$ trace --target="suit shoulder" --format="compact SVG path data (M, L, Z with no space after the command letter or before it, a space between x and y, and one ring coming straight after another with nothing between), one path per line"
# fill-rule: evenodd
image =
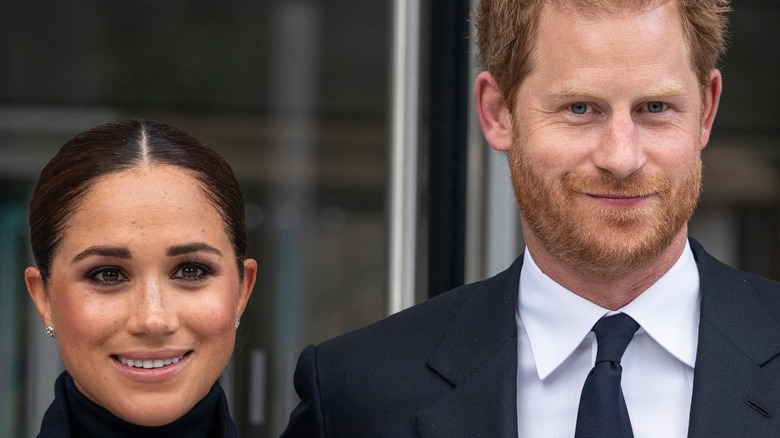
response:
M449 324L470 296L483 288L483 281L456 288L366 326L328 340L319 345L319 350L324 351L363 344L373 344L380 342L384 344L385 348L396 343L423 343L427 341L433 342L441 337Z
M316 350L323 355L358 355L377 358L392 354L401 357L418 352L428 354L441 340L450 328L455 320L470 312L475 306L481 308L486 301L496 306L513 306L516 302L516 286L521 264L520 258L511 268L491 278L456 288L369 325L321 343ZM515 292L511 292L513 280ZM471 323L470 316L465 319Z
M692 245L696 259L699 265L702 287L707 290L723 289L735 293L749 293L757 298L764 308L772 310L772 314L780 312L780 282L751 273L739 270L722 262L706 252L697 242L696 246Z
M780 282L735 268L724 263L705 251L698 242L693 241L692 246L697 263L699 264L702 275L714 277L721 281L747 283L751 285L759 291L770 291L780 292Z
M322 411L324 428L332 431L334 436L371 436L376 430L415 430L415 412L451 392L453 372L447 372L448 378L431 363L436 353L443 351L458 364L482 360L498 345L503 345L516 331L514 316L519 266L487 280L457 288L367 326L307 348L301 356L295 373L296 389L302 400L299 412ZM385 436L408 435L389 433Z

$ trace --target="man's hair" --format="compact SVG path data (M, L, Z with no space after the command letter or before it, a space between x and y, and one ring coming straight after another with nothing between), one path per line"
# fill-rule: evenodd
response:
M532 68L536 35L542 10L545 5L571 5L586 16L601 16L621 11L642 11L672 1L676 3L681 17L685 42L689 51L691 66L695 72L702 90L709 84L709 71L716 67L719 57L725 52L725 30L727 23L726 14L730 9L728 0L481 0L473 17L477 31L478 60L493 76L497 82L505 102L511 112L514 106L514 97L520 85Z

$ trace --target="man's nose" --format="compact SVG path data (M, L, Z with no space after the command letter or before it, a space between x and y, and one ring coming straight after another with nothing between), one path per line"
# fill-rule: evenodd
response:
M630 113L616 113L611 115L605 124L599 140L599 144L593 154L593 161L596 166L611 173L617 178L622 179L627 177L643 167L647 159L640 143L639 133L635 123Z

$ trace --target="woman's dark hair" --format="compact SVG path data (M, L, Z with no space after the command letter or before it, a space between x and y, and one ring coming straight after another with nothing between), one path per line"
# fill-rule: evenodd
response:
M244 202L236 179L231 167L221 156L178 128L158 122L142 120L129 120L102 125L79 134L65 144L42 170L30 204L29 222L32 252L44 282L48 283L52 260L60 244L69 220L95 182L102 177L142 165L167 165L185 169L201 183L201 187L208 198L220 213L234 250L242 278L247 239L244 218Z

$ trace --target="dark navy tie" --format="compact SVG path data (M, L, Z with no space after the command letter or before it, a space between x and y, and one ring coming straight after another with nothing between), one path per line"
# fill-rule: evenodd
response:
M604 317L597 322L592 329L596 335L598 346L596 361L585 382L581 395L576 425L575 438L633 438L632 428L621 386L622 367L620 362L625 350L639 327L639 324L626 314L621 313L613 316Z

